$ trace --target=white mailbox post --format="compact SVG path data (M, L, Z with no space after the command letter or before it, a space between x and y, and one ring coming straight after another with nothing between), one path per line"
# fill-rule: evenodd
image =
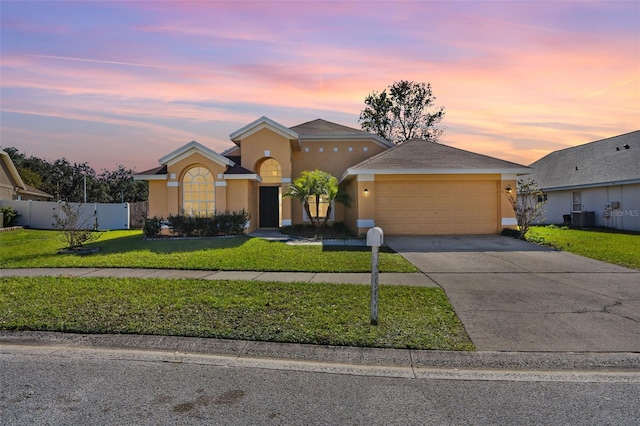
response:
M366 238L366 245L372 247L371 295L371 325L377 325L378 319L378 291L379 269L379 248L383 243L383 230L378 227L374 227L368 230Z

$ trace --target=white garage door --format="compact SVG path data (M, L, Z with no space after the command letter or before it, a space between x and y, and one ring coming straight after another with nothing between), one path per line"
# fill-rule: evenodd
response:
M417 177L406 180L392 181L387 182L376 180L375 189L375 224L383 229L387 235L437 235L466 234L496 234L498 230L498 183L494 181L470 181L448 180L436 181Z

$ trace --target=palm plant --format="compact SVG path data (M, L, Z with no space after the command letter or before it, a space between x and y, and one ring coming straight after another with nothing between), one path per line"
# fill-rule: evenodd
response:
M340 191L337 179L326 172L317 169L313 171L304 171L290 184L289 189L284 195L286 197L291 197L299 199L302 203L306 213L312 225L316 230L316 236L324 230L332 211L332 204L334 200L342 203L346 205L350 205L350 197L346 194ZM322 222L320 208L321 200L327 202L328 206ZM311 214L309 201L312 196L315 201L315 215Z

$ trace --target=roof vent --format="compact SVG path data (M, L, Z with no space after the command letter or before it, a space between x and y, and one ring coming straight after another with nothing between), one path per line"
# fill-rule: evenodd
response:
M622 146L626 149L629 149L631 147L627 144L626 144Z
M616 147L616 151L620 151L620 147Z

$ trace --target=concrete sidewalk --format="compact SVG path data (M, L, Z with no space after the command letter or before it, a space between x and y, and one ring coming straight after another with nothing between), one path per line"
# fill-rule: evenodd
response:
M24 268L22 269L0 269L0 277L37 276L92 277L143 278L161 278L174 279L178 278L220 280L238 280L284 282L337 283L371 285L371 273L326 273L304 272L271 272L249 271L217 271L195 270L155 269L114 268ZM436 283L423 273L379 273L379 283L385 285L437 287Z

